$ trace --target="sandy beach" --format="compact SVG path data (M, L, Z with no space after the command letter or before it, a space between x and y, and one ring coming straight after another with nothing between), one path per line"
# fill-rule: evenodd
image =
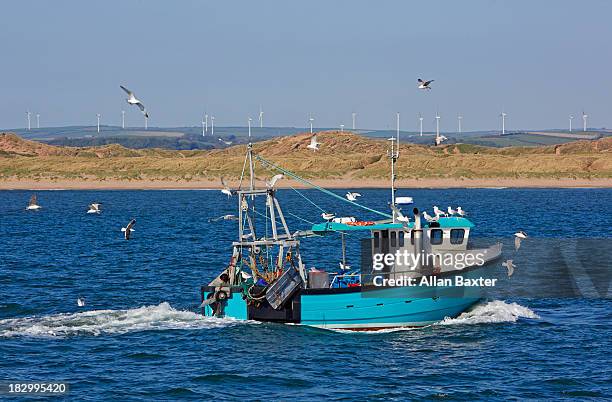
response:
M106 180L102 181L86 180L59 180L55 181L17 180L0 181L0 190L78 190L89 189L93 190L134 189L221 189L220 181L215 180L166 181L162 180ZM496 179L492 178L474 179L464 179L443 178L439 179L398 180L396 183L398 188L548 188L612 188L612 178L596 179L572 179L568 178L556 179L533 179L529 178L509 179ZM345 179L334 179L332 180L312 180L314 184L327 188L384 188L389 187L389 181L383 180L369 179L365 180ZM290 181L281 181L277 184L277 188L304 188L304 185ZM228 184L234 188L238 186L238 181L228 181ZM266 186L262 181L255 184L260 188Z

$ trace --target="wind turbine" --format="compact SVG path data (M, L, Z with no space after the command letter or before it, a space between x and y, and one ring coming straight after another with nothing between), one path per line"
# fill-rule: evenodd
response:
M356 128L356 113L354 112L352 112L352 130L355 130Z
M460 113L457 118L458 120L458 133L461 134L462 132L462 121L463 117Z
M27 118L27 128L29 132L31 128L30 114L31 115L30 111L28 111L26 112Z
M440 137L439 128L439 123L440 117L437 111L435 116L436 122L436 138L438 138Z
M215 117L213 116L211 116L211 135L214 136L214 123Z
M345 132L344 131L344 124L340 124L341 133Z
M572 132L572 121L574 118L574 116L570 114L569 117L569 132Z
M38 130L40 127L40 115L38 112L36 115L37 125Z
M125 129L125 111L123 110L121 111L122 117L122 129Z
M147 130L148 130L148 116L146 115L144 115L145 122L144 129Z
M202 119L201 123L202 127L202 136L205 136L206 132L205 119Z
M421 113L419 113L419 117L420 131L420 135L422 138L423 134L423 118Z
M97 113L97 132L99 135L100 131L100 120L101 114L99 113Z
M314 119L311 115L309 118L310 128L310 132L312 135L313 131L313 123Z
M209 132L208 131L208 117L209 117L207 113L205 113L205 117L204 121L205 127L205 133Z
M260 128L263 128L263 117L264 113L262 108L260 104L259 116L259 120Z
M583 124L583 131L586 132L587 130L587 120L588 116L583 110L582 114Z
M502 120L502 135L506 134L505 133L505 119L507 115L503 110L501 114L500 115L500 116Z
M399 155L399 151L400 127L400 114L398 111L396 114L396 134L398 150L398 157Z
M250 143L251 135L251 126L252 118L249 117L248 120L248 133L249 141Z

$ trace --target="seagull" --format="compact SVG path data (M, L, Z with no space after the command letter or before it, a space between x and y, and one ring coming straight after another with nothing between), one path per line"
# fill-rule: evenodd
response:
M226 141L221 138L218 138L218 140L227 146L233 145L231 144L234 142L230 141Z
M28 206L27 205L26 210L37 210L41 208L43 208L37 204L37 197L35 194L31 196Z
M467 215L467 213L463 210L461 206L458 206L456 211L459 216L463 217Z
M96 213L97 214L101 213L101 209L100 208L101 204L99 203L93 203L89 205L89 209L87 212L88 214L92 214Z
M391 208L394 214L397 221L404 223L408 223L410 218L402 214L401 209L394 205L391 205Z
M278 174L274 176L266 183L266 184L269 190L270 189L274 188L275 185L277 181L283 179L284 177L284 175L282 174Z
M434 138L434 142L436 146L437 146L441 145L444 141L448 139L447 137L443 135L439 135Z
M446 216L448 215L437 207L438 206L433 206L434 213L436 216L436 218L439 218L441 216Z
M120 230L123 232L124 232L124 236L126 240L129 240L132 232L134 231L133 227L136 223L136 221L137 220L133 219L128 223L128 225Z
M251 275L244 271L240 271L241 276L244 280L248 280L248 279L252 278L252 275Z
M350 270L351 266L348 264L342 263L344 262L339 262L340 271L341 270L345 270L343 271Z
M514 234L515 238L515 249L517 252L519 248L520 248L522 240L527 238L529 236L523 231L519 231Z
M207 221L212 222L217 222L223 220L238 220L238 218L236 216L231 214L226 214L228 215L223 215L216 218L211 218Z
M502 266L507 268L507 273L508 277L510 277L512 276L514 272L514 268L517 267L513 264L513 260L509 259L502 263Z
M418 83L418 88L421 89L426 89L430 90L431 88L429 85L435 80L423 81L423 80L419 78L417 81Z
M450 216L453 216L458 212L456 211L451 208L451 206L448 206L447 211Z
M86 303L85 302L85 298L83 297L78 297L77 300L77 306L80 307L84 307Z
M222 176L221 178L221 183L223 187L224 188L220 191L224 194L228 196L228 198L232 196L233 194L232 190L228 187L223 178Z
M135 105L138 106L141 111L146 118L150 118L142 102L135 97L134 93L125 87L121 85L120 84L121 89L125 91L128 95L128 98L126 98L127 103L131 105Z
M315 151L319 150L319 145L321 144L317 142L317 136L316 134L312 136L310 140L310 144L306 147L309 149L313 149L311 150Z
M358 197L361 197L361 195L360 193L352 192L347 192L345 196L349 201L356 201Z
M434 217L430 216L426 211L423 211L423 216L426 221L432 223L430 222L435 222L439 220L439 216L437 215Z
M331 213L325 213L325 212L321 214L321 215L324 220L329 221L333 220L335 218L335 214Z

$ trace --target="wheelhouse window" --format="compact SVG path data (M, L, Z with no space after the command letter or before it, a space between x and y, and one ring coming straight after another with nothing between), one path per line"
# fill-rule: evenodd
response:
M398 234L399 240L399 247L404 247L405 238L405 234L404 231L400 231Z
M465 230L463 229L451 229L450 234L450 240L451 244L462 244L465 236Z
M443 231L440 229L431 229L430 232L430 243L433 245L437 245L442 244L443 240Z
M391 247L397 247L397 233L394 231L393 230L390 234L390 243Z
M374 248L377 248L377 250L380 246L380 232L376 231L375 233L374 231Z
M415 230L411 230L410 235L410 241L411 245L414 245L415 243Z

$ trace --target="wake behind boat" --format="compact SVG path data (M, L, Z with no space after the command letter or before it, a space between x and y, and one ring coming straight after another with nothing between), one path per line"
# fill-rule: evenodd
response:
M387 328L423 326L458 316L481 300L480 292L467 292L461 287L466 283L478 284L484 268L501 256L501 243L485 248L468 249L468 239L475 224L463 216L453 216L451 207L448 214L436 213L436 218L422 223L420 211L414 207L412 217L402 214L395 196L395 162L400 157L393 138L389 155L391 162L391 214L380 212L315 185L252 152L251 144L247 148L245 163L249 165L250 187L234 191L238 198L238 239L232 243L233 252L228 265L209 283L201 288L203 315L250 320L298 324L334 329L367 330ZM260 162L263 167L379 216L378 220L358 220L353 217L335 217L332 213L322 214L326 222L313 224L305 230L290 231L273 185L263 189L255 189L254 161ZM311 263L300 251L301 242L316 237L330 240L339 235L342 248L342 257ZM346 260L346 237L361 239L361 267L352 270ZM413 264L409 266L399 261L375 261L382 255L411 256ZM462 264L455 264L456 259L445 260L427 257L441 255L461 256ZM328 269L307 269L307 261L310 266L323 267ZM340 260L341 270L334 269ZM427 286L405 286L410 283Z

